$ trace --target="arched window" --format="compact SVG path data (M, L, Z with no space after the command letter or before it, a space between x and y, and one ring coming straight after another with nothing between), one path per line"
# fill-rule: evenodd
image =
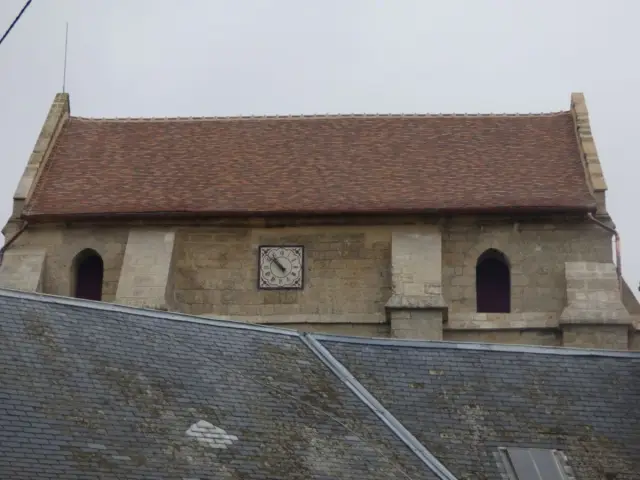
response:
M77 298L92 300L101 301L102 297L102 289L104 269L102 258L97 252L91 249L85 249L76 256L73 263L73 295Z
M478 259L476 266L476 291L477 313L510 313L511 283L509 262L503 253L494 249L489 249L482 254Z

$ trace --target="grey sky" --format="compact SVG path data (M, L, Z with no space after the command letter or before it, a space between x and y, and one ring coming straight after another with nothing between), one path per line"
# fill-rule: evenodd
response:
M636 112L640 112L640 64L638 59L640 2L633 0L387 0L270 0L35 0L0 49L0 141L0 158L4 172L0 179L0 215L2 223L10 214L11 198L55 93L61 89L65 22L70 22L67 84L74 116L201 116L279 113L426 112L530 112L567 110L571 91L584 91L590 111L593 129L609 188L608 206L622 236L623 272L634 290L640 279L640 227L633 212L640 199L638 188L640 162L636 149ZM24 0L0 0L0 30L4 31L24 4Z

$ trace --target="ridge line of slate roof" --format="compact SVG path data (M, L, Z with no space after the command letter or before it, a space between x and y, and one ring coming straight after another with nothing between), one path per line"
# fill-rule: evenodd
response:
M59 305L75 306L104 311L123 313L160 319L195 323L226 328L259 331L290 336L299 336L299 332L295 330L230 320L224 320L171 312L149 308L135 307L105 302L95 301L41 293L27 292L1 288L0 296L37 301L44 303L51 303Z
M511 353L527 353L587 357L635 358L640 358L640 351L605 350L601 349L569 347L541 346L518 344L505 344L474 342L439 341L431 340L392 339L382 338L372 338L313 333L313 337L317 341L385 346L391 346L415 348L451 349L464 350L489 351Z
M68 119L100 123L107 123L111 122L122 123L130 122L135 123L153 122L198 121L226 121L269 120L277 119L284 120L342 119L375 118L462 118L466 117L483 118L514 118L547 117L566 115L571 112L562 110L551 112L503 113L424 113L356 113L334 114L330 113L314 114L276 114L252 115L193 116L153 117L100 117L70 116Z
M404 442L423 463L436 475L442 480L457 480L457 478L388 410L384 407L370 391L364 387L346 367L340 362L316 339L314 334L302 332L300 336L301 340L325 365L346 386L366 405L370 408L373 412L400 440Z

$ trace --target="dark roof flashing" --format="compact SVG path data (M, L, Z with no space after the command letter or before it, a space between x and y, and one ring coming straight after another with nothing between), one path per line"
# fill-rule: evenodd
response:
M385 346L391 346L415 348L444 349L487 351L554 355L621 358L640 358L640 352L564 347L519 345L515 344L496 344L492 343L414 340L356 337L325 334L312 334L317 341Z

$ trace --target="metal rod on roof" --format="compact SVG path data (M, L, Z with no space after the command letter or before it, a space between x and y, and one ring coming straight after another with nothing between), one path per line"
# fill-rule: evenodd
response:
M66 94L66 77L67 63L68 41L68 22L66 22L65 36L64 55L63 77L62 92Z

